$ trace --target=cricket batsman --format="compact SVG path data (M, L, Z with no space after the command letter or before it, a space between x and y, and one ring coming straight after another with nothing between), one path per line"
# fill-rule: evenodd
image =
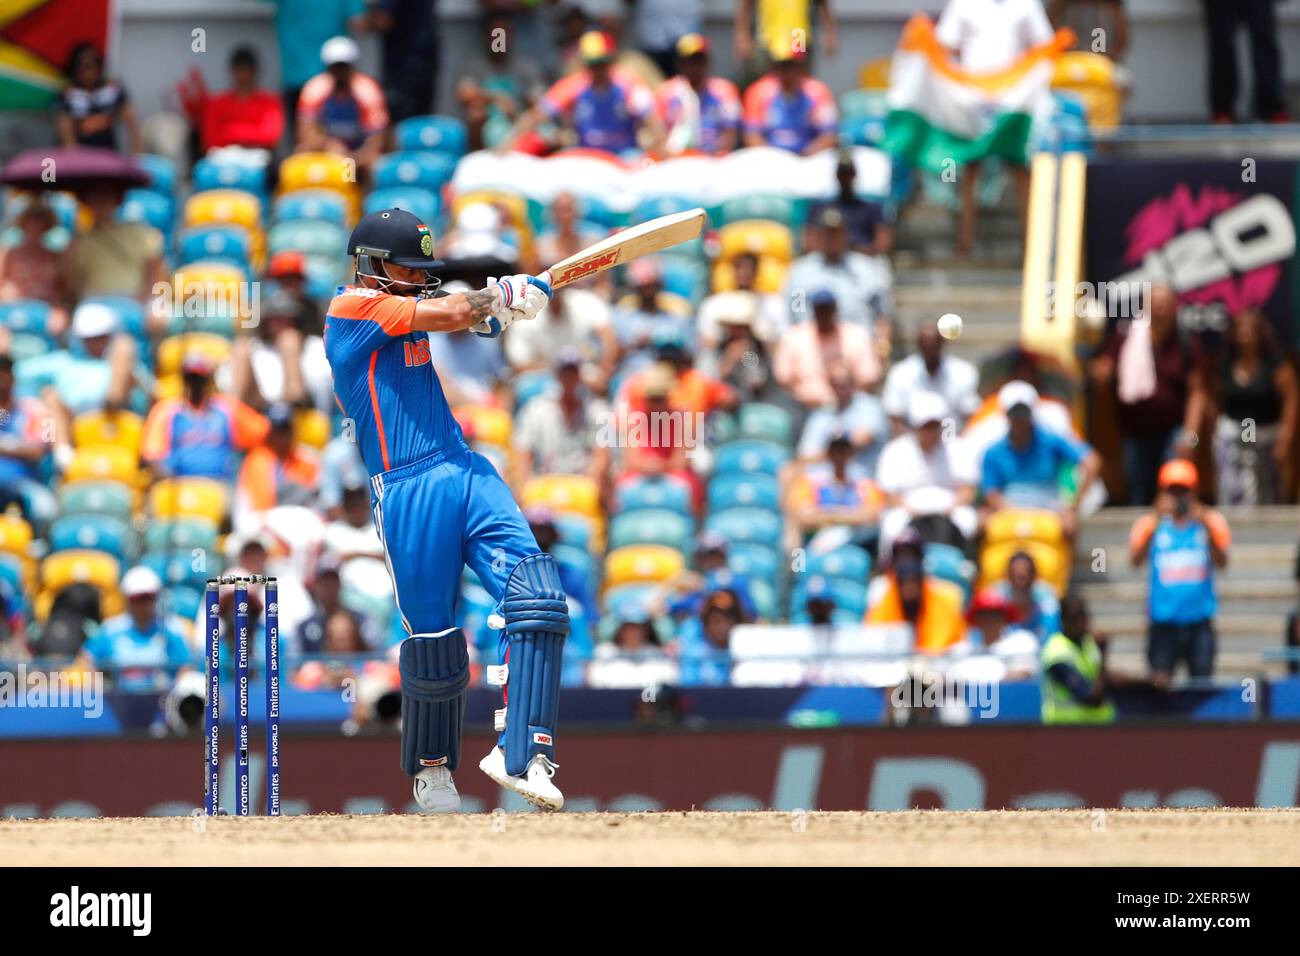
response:
M505 708L497 713L498 742L478 766L493 780L541 808L559 810L564 798L552 780L563 642L569 628L567 602L555 561L540 549L508 487L487 459L468 448L430 360L427 335L467 329L494 338L516 321L534 318L550 299L549 276L510 275L474 292L440 294L432 231L412 213L393 208L365 215L350 236L348 252L354 261L353 285L340 287L328 309L324 336L338 403L354 424L360 452L370 475L373 518L384 548L406 637L398 650L402 700L401 768L414 779L414 799L426 811L455 811L461 802L451 775L458 768L469 665L466 636L454 623L463 567L470 565L498 605L491 622L499 628L500 667L488 667L488 682L504 686Z

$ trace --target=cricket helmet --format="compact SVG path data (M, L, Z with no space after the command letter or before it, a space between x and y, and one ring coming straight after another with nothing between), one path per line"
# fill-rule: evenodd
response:
M360 220L349 237L348 254L355 257L357 277L367 275L378 280L379 287L388 293L404 295L433 294L441 282L430 273L445 264L433 256L434 238L432 229L413 214L402 209L392 208L371 213ZM395 280L387 274L385 263L392 263L399 266L425 270L425 281L418 283Z

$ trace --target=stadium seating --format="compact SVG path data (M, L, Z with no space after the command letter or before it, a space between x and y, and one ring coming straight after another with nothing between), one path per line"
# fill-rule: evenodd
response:
M789 457L789 453L781 446L773 442L758 440L739 440L728 442L717 449L714 465L715 473L719 475L734 472L756 472L776 476L781 466Z
M33 540L33 530L28 522L20 516L5 514L0 516L0 552L14 555L20 557L26 557L29 553Z
M248 231L238 226L223 225L191 227L182 231L177 240L179 264L184 265L201 260L228 262L247 269L251 261L252 244Z
M121 567L120 562L110 554L89 550L67 550L52 554L41 561L40 576L47 611L49 601L68 586L77 583L89 584L99 590L103 596L116 595Z
M303 220L325 222L341 228L346 227L348 220L348 205L344 197L339 193L324 189L303 189L282 194L273 203L273 217L275 221Z
M197 192L221 189L239 190L263 198L267 191L267 171L265 165L254 163L233 161L226 157L209 155L196 162L192 171L193 188Z
M780 489L777 480L768 473L729 472L720 474L709 483L707 491L708 508L713 511L738 507L751 507L778 510L780 506Z
M202 478L176 478L160 480L151 486L148 495L148 508L154 519L191 517L203 519L215 526L219 526L227 508L227 487L220 482Z
M133 449L116 444L94 444L76 448L73 456L63 471L64 480L70 482L86 480L112 481L134 486L138 475L138 455Z
M773 549L780 548L783 521L779 515L769 510L747 507L737 507L714 512L705 518L705 529L718 532L732 542L744 542L763 545Z
M166 243L170 244L172 234L175 223L175 204L173 198L148 190L136 189L128 191L123 202L118 210L117 217L120 221L142 223L153 227L161 232Z
M367 214L384 209L397 208L409 211L427 223L434 223L440 218L441 206L440 194L431 190L415 186L401 186L384 189L379 189L367 194L363 208Z
M842 580L857 583L864 587L871 570L871 560L867 552L853 545L846 545L824 554L809 552L806 557L804 571L807 576L819 575L831 580Z
M103 552L111 555L120 562L125 563L134 549L132 526L122 519L102 514L98 515L69 515L56 519L50 527L48 537L51 552L71 550L87 550Z
M221 335L210 332L177 333L164 339L159 343L157 351L156 368L159 378L179 374L185 355L190 352L198 352L204 354L218 366L229 360L232 348L230 339Z
M103 411L84 412L75 418L72 424L72 440L76 447L100 444L119 445L138 454L142 439L144 422L140 416L128 411L107 412Z
M610 589L629 584L660 583L673 578L684 570L685 562L681 552L666 546L650 544L646 545L632 545L612 550L606 555L604 578L605 587Z
M445 155L454 160L458 159L465 154L467 147L467 134L463 123L454 117L438 115L427 115L408 118L398 123L394 131L397 148L404 151L426 150Z
M156 572L166 586L181 586L198 590L203 590L209 577L220 574L222 570L220 556L214 553L196 555L190 550L180 550L166 551L147 551L140 559L140 563Z
M666 509L648 508L621 512L612 519L609 526L608 547L614 549L633 544L657 544L666 546L685 554L689 552L693 535L693 522L678 512Z
M692 513L691 488L684 480L670 476L637 476L634 480L620 482L615 491L615 513L629 510L646 509L666 509L687 517Z
M143 546L146 551L168 551L182 549L199 549L210 552L216 551L218 540L218 530L216 525L202 518L182 517L173 519L155 520L148 523L144 535Z
M736 542L729 545L727 563L729 569L753 579L759 579L777 581L784 573L782 557L776 549L764 545L744 542Z
M450 180L455 168L455 159L441 154L420 152L399 152L385 155L376 162L373 174L377 188L420 188L435 192L439 190Z
M788 230L793 230L802 223L806 211L792 197L777 195L750 195L731 199L723 203L720 209L722 224L728 226L750 220L770 220L783 226ZM726 258L734 257L734 253Z

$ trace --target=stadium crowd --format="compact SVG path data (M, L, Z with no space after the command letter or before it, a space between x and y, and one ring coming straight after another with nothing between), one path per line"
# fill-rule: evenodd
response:
M229 52L230 89L212 93L195 73L179 84L194 151L189 160L146 152L129 97L90 47L75 53L55 124L60 142L127 151L149 174L142 186L105 182L80 194L8 195L0 275L0 658L70 659L114 674L121 687L150 687L197 660L196 627L205 579L218 573L278 574L282 626L301 687L327 687L358 671L392 680L383 652L403 637L350 423L335 404L323 344L327 298L343 280L347 230L361 212L400 205L435 225L449 289L557 261L643 214L612 208L575 186L541 203L503 188L457 192L451 185L463 157L477 150L606 158L609 163L767 147L806 156L834 151L835 189L812 203L772 189L711 207L708 239L559 290L545 314L496 341L461 332L408 343L408 362L435 364L468 440L508 477L542 546L561 564L573 611L565 680L597 686L727 683L734 634L747 624L912 626L920 655L990 655L1005 678L1053 674L1051 706L1060 719L1105 719L1101 658L1080 599L1066 596L1080 523L1103 502L1100 458L1078 430L1073 393L1061 389L1042 358L1020 348L995 370L955 357L933 323L904 328L895 315L892 258L897 197L862 193L854 148L870 147L882 89L830 92L813 67L835 49L835 19L824 3L738 4L736 38L744 76L714 73L697 3L637 3L634 42L622 43L623 20L565 10L556 46L533 56L530 7L488 6L479 62L455 82L455 115L434 114L430 22L403 23L414 6L313 2L313 17L296 22L279 3L280 90L268 89L251 48ZM1200 433L1211 442L1219 499L1232 505L1279 502L1298 420L1296 375L1256 313L1238 315L1219 366L1177 331L1173 291L1159 286L1140 320L1118 326L1086 366L1089 381L1119 402L1127 502L1152 509L1132 529L1132 562L1151 562L1152 678L1167 683L1181 662L1194 678L1213 674L1213 569L1226 561L1231 535L1224 518L1197 498L1205 484L1192 461ZM1034 30L971 21L970 5L953 1L938 25L962 60L1014 55L1050 26L1038 3L1026 3ZM467 571L460 615L473 642L491 663L490 600ZM353 32L383 34L383 74L367 76ZM650 215L697 204L685 183ZM1249 450L1237 438L1247 417L1262 430ZM974 224L962 219L957 245L968 249Z

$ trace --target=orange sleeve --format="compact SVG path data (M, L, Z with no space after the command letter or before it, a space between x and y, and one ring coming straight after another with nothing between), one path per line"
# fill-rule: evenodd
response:
M1226 552L1231 544L1231 535L1230 526L1222 514L1214 510L1207 510L1205 514L1205 524L1210 537L1219 549Z
M141 440L140 455L142 460L153 463L164 459L171 451L171 436L172 424L177 406L175 400L167 399L157 402L150 411L145 423Z
M227 409L231 419L232 433L236 447L242 450L248 450L262 443L269 432L270 424L265 417L244 403L234 399L227 398Z
M1134 551L1146 545L1154 532L1156 525L1155 515L1147 514L1139 518L1134 524L1131 530L1129 542L1130 552Z
M418 300L414 297L392 295L369 289L349 289L332 299L328 312L330 318L363 320L372 322L379 326L390 336L399 336L411 333Z
M262 511L274 506L276 502L276 494L273 478L268 468L269 460L269 452L260 448L254 448L245 458L241 466L238 477L238 490L241 497L253 510Z

